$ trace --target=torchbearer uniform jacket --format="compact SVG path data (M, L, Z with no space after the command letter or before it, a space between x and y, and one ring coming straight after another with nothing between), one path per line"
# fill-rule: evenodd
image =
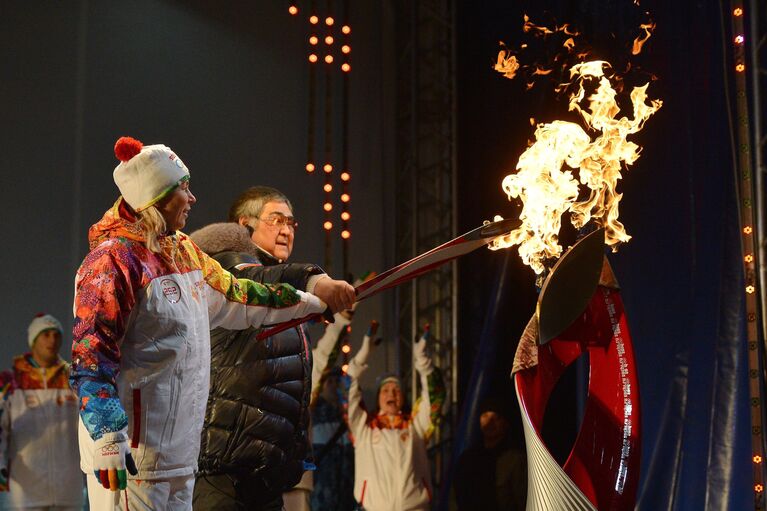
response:
M196 468L210 375L210 329L220 326L236 329L281 322L324 310L324 304L312 295L297 291L288 285L265 285L234 277L195 245L188 236L180 232L160 237L162 252L156 255L146 247L142 231L119 200L89 232L91 250L77 272L74 308L72 386L78 393L81 419L79 428L81 467L85 473L92 473L93 442L105 433L127 429L132 455L138 467L138 475L128 477L143 480L164 479L191 475Z
M427 442L433 430L433 415L438 415L444 396L444 388L439 370L433 369L430 373L420 373L421 389L420 400L416 402L412 414L403 413L393 417L381 414L372 418L362 406L359 380L352 377L349 395L348 422L354 441L355 465L354 498L367 511L425 511L429 509L432 496L429 462L427 456Z
M69 364L60 359L53 367L40 368L29 353L14 359L13 369L0 375L0 385L3 399L0 414L0 467L9 470L9 487L8 502L13 507L80 507L82 500L83 478L78 469L77 428L78 419L76 398L68 384Z

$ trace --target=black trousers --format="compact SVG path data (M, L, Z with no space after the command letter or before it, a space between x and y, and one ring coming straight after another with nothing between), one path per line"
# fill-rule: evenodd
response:
M195 484L193 498L193 510L198 511L239 511L243 510L254 511L282 511L283 507L282 492L276 492L272 490L267 490L261 482L250 479L238 479L229 475L223 474L221 475L198 475Z

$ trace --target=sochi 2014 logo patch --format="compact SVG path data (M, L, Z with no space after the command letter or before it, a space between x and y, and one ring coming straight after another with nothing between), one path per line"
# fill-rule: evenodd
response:
M173 279L167 278L161 281L160 283L163 295L169 302L174 304L180 301L181 297L181 292L180 287Z

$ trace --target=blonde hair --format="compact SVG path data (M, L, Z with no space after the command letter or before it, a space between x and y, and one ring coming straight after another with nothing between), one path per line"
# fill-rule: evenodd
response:
M165 221L162 215L156 206L152 205L137 213L138 223L145 236L147 248L154 253L161 253L161 248L158 237L166 232L167 226Z

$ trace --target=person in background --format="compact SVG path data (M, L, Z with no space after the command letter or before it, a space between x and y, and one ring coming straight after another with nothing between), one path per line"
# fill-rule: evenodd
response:
M310 448L308 439L309 409L313 368L309 339L302 325L257 342L261 329L233 330L219 327L211 332L211 384L201 441L198 473L194 491L194 509L214 509L283 510L283 493L298 483L310 461ZM270 187L259 186L246 189L230 207L229 222L212 224L192 233L191 237L200 247L235 275L264 283L281 281L312 292L331 305L333 310L350 308L354 300L354 290L348 283L330 278L315 264L286 263L291 254L298 225L290 201L282 192ZM328 328L341 328L348 323L336 313L336 322Z
M377 406L371 414L363 408L359 377L367 368L367 361L371 348L370 338L366 336L359 351L350 362L346 373L351 377L349 396L348 423L354 440L355 460L354 496L360 506L368 511L409 511L429 510L432 499L432 491L429 462L427 457L426 446L445 397L444 385L426 350L429 330L413 346L413 363L421 382L421 396L410 414L404 411L404 399L399 378L393 375L383 375L378 379Z
M519 414L513 414L505 401L497 397L486 397L479 405L479 421L482 438L481 442L466 449L458 459L453 486L459 511L472 511L478 509L490 511L524 511L526 503L527 483L527 464Z
M14 358L12 370L0 373L0 386L2 390L2 406L0 410L0 489L8 490L7 503L11 509L62 511L79 510L82 506L83 481L78 465L77 431L78 415L77 400L69 385L69 364L59 357L63 329L60 322L50 314L38 314L28 326L29 352Z
M121 137L114 147L119 163L112 174L122 196L88 232L91 250L76 273L71 382L79 397L80 417L79 436L81 467L86 476L91 510L132 509L190 510L210 375L210 329L222 326L237 330L285 321L324 311L327 305L318 298L286 284L267 285L235 277L197 247L181 230L196 199L189 187L189 170L177 155L165 145L145 145L129 137Z

